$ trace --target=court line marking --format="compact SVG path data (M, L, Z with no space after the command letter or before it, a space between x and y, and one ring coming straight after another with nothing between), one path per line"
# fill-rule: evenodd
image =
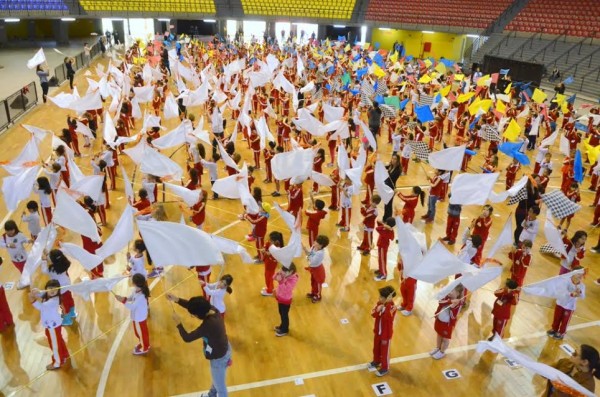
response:
M228 392L242 391L276 385L290 382L292 383L299 378L306 380L362 370L366 370L366 363L353 365L325 370L260 381L247 383L228 387ZM395 364L417 360L430 357L429 353L420 353L412 355L396 357L390 360L390 364ZM519 337L514 337L503 340L506 343L514 343L523 340L542 337L547 335L545 331L529 334ZM448 349L445 354L459 353L474 350L478 344L472 344ZM593 321L572 326L568 328L568 331L583 329L595 326L600 326L600 321ZM207 390L189 393L176 395L170 397L198 397L200 394L209 392Z

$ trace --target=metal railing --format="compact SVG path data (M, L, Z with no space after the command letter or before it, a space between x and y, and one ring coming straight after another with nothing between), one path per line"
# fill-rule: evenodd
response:
M581 59L576 63L572 65L563 72L564 75L572 75L573 77L577 77L577 73L579 66L583 64L583 62L589 58L588 68L591 67L594 56L596 53L600 52L600 47ZM567 72L569 72L574 69L573 73L567 74ZM556 60L554 64L555 66L556 64Z
M496 53L496 55L499 55L502 44L503 44L508 47L508 42L511 36L515 38L517 34L516 30L515 32L510 32L501 39L488 53L489 55Z
M34 107L38 103L40 98L38 92L36 81L32 81L18 91L12 94L5 99L0 101L2 103L0 113L0 133L15 123L16 120ZM54 69L54 75L57 79L58 85L67 80L66 68L64 62ZM76 61L74 67L75 71L79 70L86 66L84 53L82 52L73 57ZM101 52L99 41L91 47L90 57L90 61Z
M528 61L532 61L537 62L537 59L538 55L542 54L542 59L540 60L544 61L545 59L546 51L550 46L554 46L552 51L556 51L556 45L559 39L564 36L564 37L566 41L567 34L568 36L569 29L565 29L561 34L549 42L547 44L531 57L530 57Z
M595 73L596 73L596 77L595 80L597 83L600 79L600 64L599 66L589 72L583 76L582 77L581 85L580 87L580 91L583 91L583 88L585 84L586 78L589 81L590 76Z
M544 33L544 29L542 29L537 32L536 32L524 42L514 51L509 55L506 57L510 59L515 59L515 54L520 53L519 59L523 60L523 53L526 46L529 45L530 48L533 48L533 43L537 35L539 40L541 40Z

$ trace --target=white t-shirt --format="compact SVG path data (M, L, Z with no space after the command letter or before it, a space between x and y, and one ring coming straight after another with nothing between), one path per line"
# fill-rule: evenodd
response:
M136 291L131 294L125 303L126 308L130 309L130 317L132 321L139 322L146 320L148 316L148 300L141 291Z
M53 329L62 325L62 321L60 304L58 295L42 302L40 301L35 301L33 304L34 307L40 311L41 317L41 324L45 327L43 328Z
M212 283L204 285L204 290L206 294L210 296L210 300L212 305L221 313L225 313L226 309L224 301L224 297L227 292L226 288L217 288L218 283Z
M145 259L143 255L139 257L132 256L130 257L129 262L131 268L130 273L132 275L137 274L141 274L145 277L147 276L147 272L145 268Z
M22 217L22 221L27 223L28 227L28 228L33 238L33 236L37 236L41 231L40 221L40 217L38 213L30 213L27 215L23 215Z
M585 285L581 282L575 286L570 279L566 280L567 284L566 289L568 291L563 297L556 299L556 304L568 310L575 310L577 299L585 299ZM581 293L581 296L575 297L570 296L571 293L576 291L576 289L579 289Z
M16 236L10 237L5 233L0 240L0 248L6 248L13 262L25 262L27 258L27 253L23 245L29 241L23 233L20 232L15 235ZM13 248L7 247L9 244L13 244L16 246Z

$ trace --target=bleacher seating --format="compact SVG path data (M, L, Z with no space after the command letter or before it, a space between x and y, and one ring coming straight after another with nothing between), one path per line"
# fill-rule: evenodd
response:
M84 10L91 12L100 11L98 12L113 11L146 12L181 13L189 13L214 14L216 13L215 5L213 0L80 0L80 4Z
M244 12L247 15L281 16L294 17L323 18L341 20L350 20L355 4L355 0L330 0L326 1L320 0L288 0L284 1L278 0L241 0Z
M0 11L16 12L27 11L67 11L68 9L67 4L66 6L62 0L0 0Z
M531 0L507 26L505 30L511 31L530 32L538 32L542 31L548 34L561 34L567 30L567 35L581 37L592 37L595 33L596 37L600 37L600 0L571 0L567 1L557 0Z
M482 2L478 0L462 0L458 1L438 0L396 0L392 1L384 0L370 0L367 11L366 20L371 21L394 23L402 23L426 25L460 26L470 28L484 29L492 23L511 4L512 0L497 0L490 2Z

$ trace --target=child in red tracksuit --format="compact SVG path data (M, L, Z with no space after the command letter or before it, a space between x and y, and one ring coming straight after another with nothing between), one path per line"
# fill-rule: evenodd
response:
M447 217L446 236L441 241L446 241L448 245L454 245L457 237L460 224L460 216L462 208L461 204L448 204Z
M418 186L414 186L410 195L405 195L400 192L397 193L397 196L404 202L404 206L402 210L402 221L405 223L412 223L414 219L415 213L415 209L420 199L422 207L424 204L425 192Z
M379 268L376 272L375 281L384 281L387 277L387 252L389 247L390 241L394 239L394 227L396 226L396 222L394 218L388 218L384 223L378 222L376 229L379 235L377 243L378 251L378 262Z
M515 181L516 177L517 174L520 168L520 164L517 159L513 159L512 163L506 168L506 180L505 182L506 190L510 189L513 185Z
M492 311L493 319L493 325L492 336L487 340L491 341L496 333L502 339L507 322L510 320L511 314L511 306L518 304L519 294L519 287L516 281L511 279L507 279L504 287L497 290L493 293L496 297Z
M403 316L411 316L413 308L416 294L417 280L413 278L409 277L405 277L403 270L403 261L399 256L397 267L399 271L400 275L400 291L402 299L399 309Z
M513 261L510 269L511 273L511 279L515 281L518 287L522 287L526 273L531 262L531 256L532 240L523 240L518 249L514 248L509 254L509 258Z
M323 265L323 261L325 252L324 249L329 245L329 237L319 234L310 250L303 246L304 251L307 255L309 266L305 269L309 271L311 275L311 292L306 295L314 303L321 301L321 295L322 285L326 278L325 269Z
M278 283L275 293L281 320L280 325L275 327L275 332L276 336L281 337L287 335L289 331L289 311L291 307L293 291L298 282L299 276L296 271L296 267L292 262L287 268L283 268L274 276L274 280Z
M266 209L266 203L263 203L263 207L258 214L249 214L247 213L243 215L243 219L248 220L253 226L252 236L255 242L257 250L257 255L255 258L255 263L263 263L263 254L264 238L267 232L267 224L269 215Z
M269 240L264 246L262 250L262 254L265 268L264 269L265 284L266 286L262 288L261 293L262 296L272 296L274 288L273 279L278 262L272 255L269 250L270 247L273 246L281 248L285 245L284 242L282 233L274 231L269 234Z
M132 278L132 282L135 287L135 291L128 297L115 295L115 298L126 306L130 310L134 333L140 342L133 350L133 355L142 355L148 353L150 346L150 341L147 323L148 311L148 300L150 293L146 279L142 274L134 274Z
M377 206L381 201L381 197L378 195L373 195L370 204L361 206L361 213L363 216L363 239L361 244L356 248L364 255L369 255L372 247L373 235L373 231L375 227L376 219L378 215Z
M339 186L340 180L339 169L335 168L330 175L330 177L334 183L331 187L331 203L328 209L334 211L339 210Z
M309 209L304 212L308 219L306 227L308 232L309 245L312 246L316 237L318 234L320 222L324 219L327 213L324 209L325 205L325 202L319 199L315 200L314 199L311 192L310 199L311 197L311 204Z
M552 328L547 333L548 336L558 340L562 340L566 331L572 315L576 307L577 299L585 299L585 286L582 282L582 278L583 274L574 274L569 279L564 280L565 284L564 288L565 292L563 296L556 299ZM579 270L584 269L581 267L573 267L572 270Z
M434 328L437 334L436 348L429 353L432 358L436 360L439 360L445 357L445 352L449 345L457 319L459 313L464 301L464 289L462 284L458 284L449 294L438 302L438 307L435 314L435 319Z
M45 333L52 353L52 362L46 366L46 370L55 370L64 365L69 357L69 353L61 332L62 328L61 326L62 322L60 306L60 283L56 280L49 280L45 285L45 290L41 292L35 289L30 292L29 296L33 306L40 311L42 325L45 329Z
M397 294L392 286L387 286L379 289L380 296L376 305L370 313L375 320L374 327L374 336L373 361L368 364L367 369L371 371L377 369L376 374L379 378L385 375L389 372L390 344L393 334L393 328L396 311L396 308L393 299Z
M296 218L299 212L301 212L303 207L303 197L302 184L300 183L298 184L292 184L289 189L288 194L288 212Z
M472 262L479 264L481 263L482 255L489 233L490 229L492 225L492 220L491 216L494 208L490 205L485 205L480 216L472 221L471 225L468 229L470 230L470 234L479 235L481 238L482 244L477 248L477 252L475 256L472 260Z

